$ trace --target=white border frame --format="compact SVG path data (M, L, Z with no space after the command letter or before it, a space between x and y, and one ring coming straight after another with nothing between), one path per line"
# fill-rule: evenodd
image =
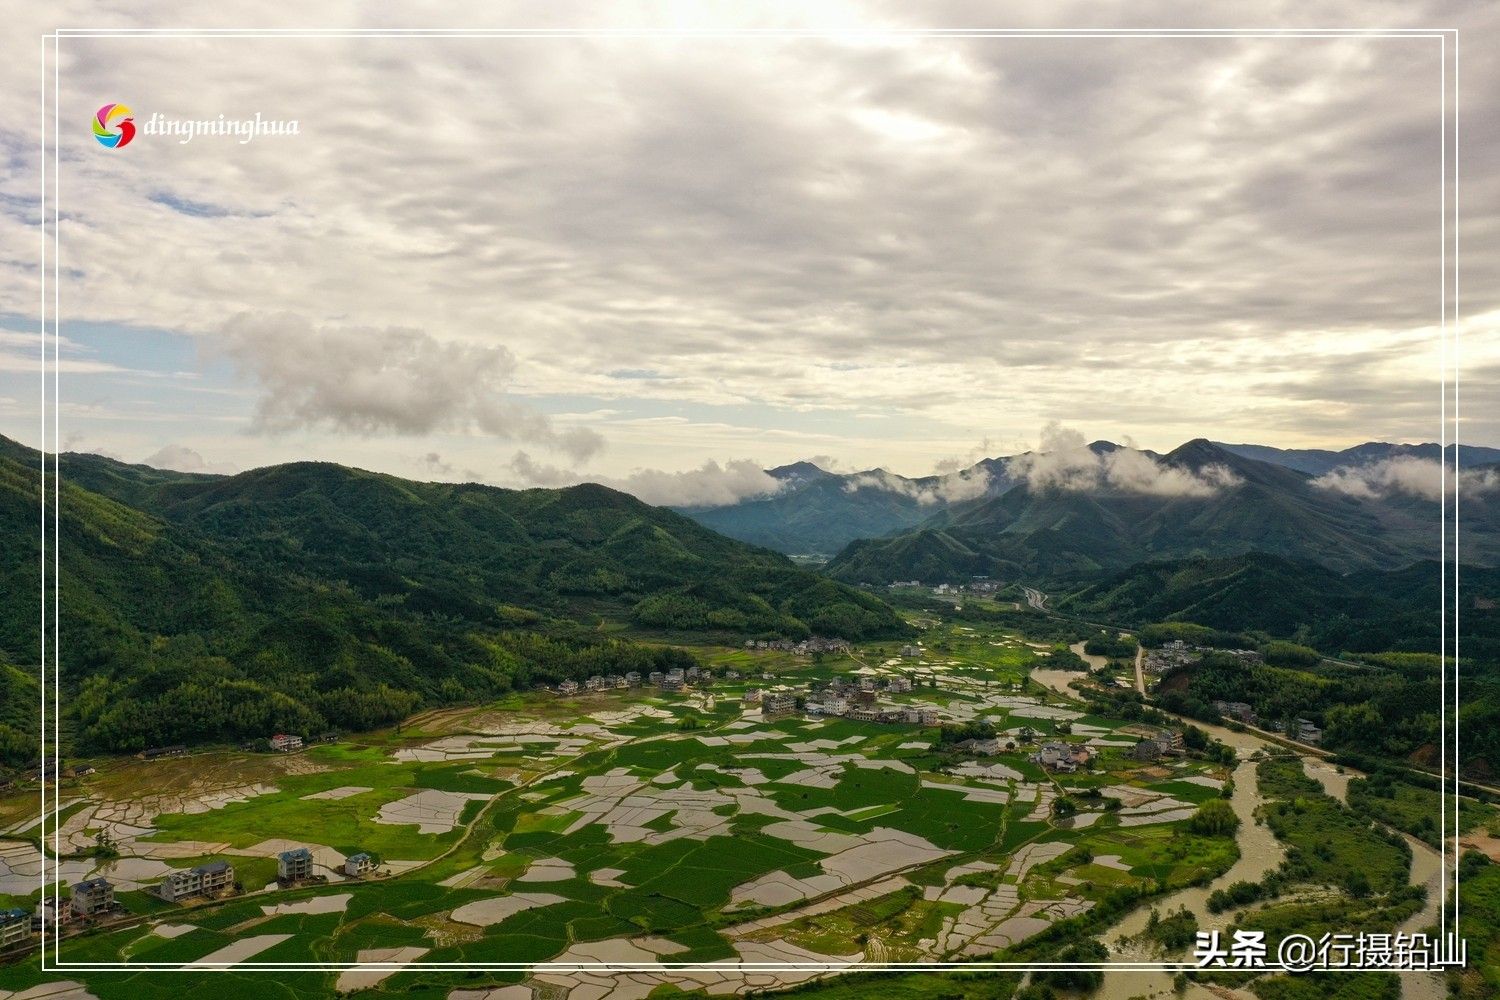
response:
M58 28L42 35L42 260L41 277L42 391L42 761L60 748L59 554L60 478L60 331L61 318L60 167L60 56L62 38L142 37L266 37L657 38L887 38L891 37L1144 38L1429 38L1440 40L1440 405L1440 445L1449 446L1449 373L1451 349L1453 445L1458 445L1458 265L1457 232L1458 30L1454 28L1060 29L898 29L845 30L783 29L696 30L688 29L330 29ZM213 971L324 973L361 971L666 973L692 971L742 974L777 971L860 972L959 971L975 972L1093 970L1108 972L1191 972L1200 968L1193 962L1048 963L973 962L887 963L480 963L226 963L167 965L122 962L64 963L48 950L50 926L41 933L42 971L202 972ZM1441 527L1440 652L1449 656L1448 589L1452 554L1452 808L1454 852L1450 868L1448 825L1449 698L1447 670L1442 671L1440 798L1443 802L1440 830L1439 917L1442 937L1458 930L1457 847L1460 779L1458 773L1458 491L1454 485L1452 549L1445 500ZM56 819L57 798L42 781L42 888L58 882L56 859L46 854L49 822ZM48 424L48 340L52 345L51 435ZM48 443L52 468L52 522L48 534ZM55 705L51 745L47 735L48 704ZM1272 972L1301 971L1270 963L1255 971ZM52 82L51 115L46 105L49 68ZM54 855L60 846L59 830L51 829ZM1453 880L1450 926L1448 892L1450 873ZM48 298L49 249L51 268L51 313ZM1448 42L1451 37L1453 70L1450 81ZM49 700L46 673L51 670L52 693ZM1447 470L1443 463L1443 494L1446 498ZM1435 974L1438 968L1401 974ZM60 884L52 898L63 904ZM52 589L49 602L49 539ZM48 173L48 140L53 158Z

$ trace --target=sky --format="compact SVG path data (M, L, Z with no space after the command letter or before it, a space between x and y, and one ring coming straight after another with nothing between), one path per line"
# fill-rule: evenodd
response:
M0 73L13 102L0 119L0 434L42 445L39 225L40 31L59 26L502 27L641 28L640 33L580 37L198 38L150 36L64 39L59 77L57 427L60 446L191 471L231 472L276 462L317 458L419 478L524 486L600 480L666 500L734 499L764 485L756 469L810 457L845 472L880 467L913 476L1035 447L1045 426L1165 451L1194 437L1292 447L1344 447L1368 440L1434 441L1440 436L1441 50L1432 38L917 36L910 29L941 27L1244 27L1243 10L1209 4L1035 5L775 4L381 6L251 3L223 16L168 2L131 15L103 5L66 4L25 14ZM1287 3L1258 9L1264 26L1459 28L1462 441L1500 446L1500 250L1494 5ZM295 119L296 136L145 135L118 149L98 145L88 123L110 101L129 105L138 131L150 120ZM731 34L745 28L805 29L807 37Z

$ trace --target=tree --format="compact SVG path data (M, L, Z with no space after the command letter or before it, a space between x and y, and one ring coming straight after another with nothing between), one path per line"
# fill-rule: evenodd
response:
M1203 803L1188 823L1191 832L1206 836L1232 836L1239 825L1240 821L1229 802L1223 799L1212 799Z

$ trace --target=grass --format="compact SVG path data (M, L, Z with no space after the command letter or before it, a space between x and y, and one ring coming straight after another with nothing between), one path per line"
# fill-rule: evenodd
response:
M247 934L293 933L257 959L349 961L368 948L430 947L426 961L545 962L577 942L656 933L688 948L673 960L714 962L735 956L730 940L716 930L770 910L725 911L735 887L780 870L805 878L822 873L825 855L765 832L785 817L742 807L753 796L795 814L826 807L812 822L847 835L890 827L922 838L953 855L912 873L921 885L945 885L947 869L970 860L988 860L999 868L966 877L966 884L994 888L1003 878L1013 851L1030 841L1055 840L1126 859L1129 873L1083 861L1081 851L1033 869L1020 887L1024 899L1103 898L1116 891L1197 882L1234 861L1232 841L1186 836L1179 824L1119 829L1111 816L1079 831L1027 819L1032 803L984 804L921 785L924 778L976 785L932 772L956 759L898 745L933 737L915 727L747 718L770 734L753 744L707 745L698 738L726 735L725 724L740 717L735 694L754 680L719 687L712 712L688 698L633 691L568 700L517 694L494 706L426 712L404 725L288 758L219 753L150 765L131 761L100 773L110 788L165 786L185 793L204 773L223 783L274 784L276 791L206 812L163 816L155 839L222 842L243 848L273 837L304 839L343 851L368 850L386 859L442 859L409 876L167 910L170 920L198 928L172 941L132 929L74 939L64 947L67 959L190 961ZM599 708L613 711L643 701L670 710L672 718L639 718L614 728L628 742L589 749L564 765L572 774L516 787L487 773L503 766L507 777L524 783L539 772L536 758L508 751L458 762L393 762L393 751L444 736L483 732L490 723L520 716L569 727ZM583 814L567 804L584 793L585 780L620 768L646 780L671 770L695 790L724 790L715 811L732 833L700 839L617 842L602 823L572 829ZM878 941L893 960L913 960L963 906L924 899L920 888L910 887L776 929L826 955L859 952L864 938ZM988 680L993 693L1022 681L1036 654L1009 635L982 627L940 625L925 635L928 663L947 665L951 676ZM896 645L874 643L819 661L725 647L694 647L702 659L752 675L769 668L787 681L830 676L895 656ZM1010 996L1014 976L842 978L807 991L865 996L873 983L882 995L927 1000ZM462 811L475 829L435 835L373 821L381 806L423 789L494 794L490 803L471 802ZM903 766L839 767L832 788L808 788L781 780L810 766L806 754L787 748L800 741L862 739L823 752L902 762ZM374 993L445 998L453 989L514 983L517 977L414 970L390 976ZM521 890L555 893L565 901L524 911L485 929L454 922L446 914L468 902ZM1107 753L1108 780L1138 783L1195 802L1218 792L1180 779L1201 769L1180 769L1153 783L1133 761ZM248 994L249 977L230 974L211 980L215 995L325 996L333 992L332 976L278 978L274 990ZM264 916L260 906L328 892L353 894L342 914ZM511 882L533 861L553 857L572 863L578 876L555 883ZM82 977L99 997L165 995L117 988L137 977ZM249 888L271 881L274 861L233 857ZM0 988L21 989L40 981L33 965L0 970ZM1032 782L1054 782L1019 752L999 758ZM912 697L979 704L974 692L919 688ZM657 834L673 835L691 815L679 809L645 825ZM346 785L371 789L343 800L308 800L306 795ZM480 867L484 880L469 888L444 888L438 881ZM1052 725L999 710L990 713L1000 725L1029 724L1045 734ZM620 869L623 888L602 888L587 877L601 868ZM757 768L770 782L748 786L735 769ZM171 983L190 992L209 980L186 973ZM699 730L678 731L678 720L689 712L702 722ZM1079 789L1102 779L1084 775L1063 779ZM1114 730L1120 721L1090 718L1091 724ZM291 774L305 761L322 770ZM670 807L671 789L652 788Z

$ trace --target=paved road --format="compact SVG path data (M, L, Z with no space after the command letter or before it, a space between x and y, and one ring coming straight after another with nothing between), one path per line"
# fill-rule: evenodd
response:
M1033 608L1040 611L1047 611L1046 604L1047 596L1038 590L1023 585L1023 590L1025 594L1028 604Z
M1134 661L1135 681L1138 692L1143 695L1147 694L1144 680L1143 667L1144 647L1138 645Z

